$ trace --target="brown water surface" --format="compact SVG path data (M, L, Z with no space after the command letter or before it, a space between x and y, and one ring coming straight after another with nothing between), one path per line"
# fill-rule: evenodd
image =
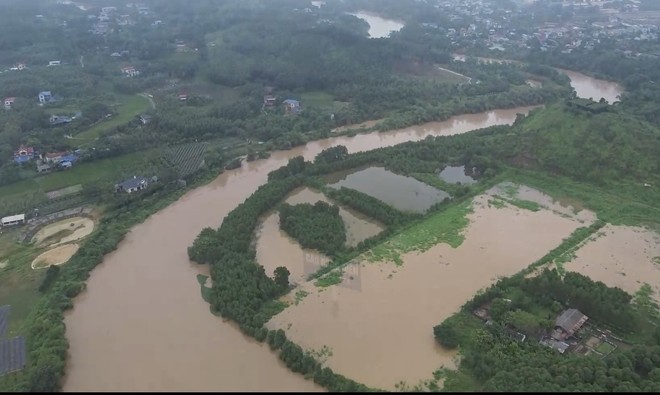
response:
M208 269L188 262L187 249L203 227L218 227L226 215L267 181L267 173L286 164L289 158L300 155L311 161L321 150L340 144L346 146L350 153L421 140L430 135L450 135L499 124L512 124L518 113L527 113L533 106L454 117L447 121L427 124L396 131L335 138L313 142L286 152L276 152L268 159L246 163L242 168L225 172L210 183L187 193L176 202L134 227L113 253L108 254L87 280L87 290L75 299L73 310L65 313L66 334L70 344L66 378L63 384L66 391L150 390L154 391L199 390L229 391L236 390L319 390L317 386L288 370L268 348L245 337L232 325L210 314L208 305L202 301L196 274L208 273Z
M534 212L511 206L500 208L488 205L489 195L482 195L474 199L474 212L468 216L470 224L465 231L465 242L455 249L446 244L439 244L422 253L410 253L403 256L404 265L400 267L387 263L357 263L347 269L353 281L325 289L317 288L311 281L302 285L309 294L297 305L291 306L268 322L268 327L286 329L288 337L305 348L318 350L327 345L333 352L327 363L335 371L373 387L394 390L394 385L402 380L412 385L422 380L430 379L434 370L442 366L453 368L455 353L444 351L434 341L432 328L454 313L479 290L495 282L498 277L513 275L546 254L581 224L576 219L559 216L548 209Z

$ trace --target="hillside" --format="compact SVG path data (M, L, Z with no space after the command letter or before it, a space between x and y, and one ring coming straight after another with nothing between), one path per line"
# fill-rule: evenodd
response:
M498 155L509 163L521 167L538 169L592 183L607 184L611 181L626 181L656 185L660 178L660 130L646 123L618 110L616 106L601 107L596 103L580 100L574 100L552 105L543 110L534 111L523 121L516 124L512 132L504 137L506 144L498 144Z

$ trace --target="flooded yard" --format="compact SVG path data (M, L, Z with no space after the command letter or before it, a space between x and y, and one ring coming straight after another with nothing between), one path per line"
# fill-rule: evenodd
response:
M608 224L599 231L600 235L595 240L587 242L577 250L575 259L565 265L565 269L583 274L596 281L600 281L611 287L618 287L633 295L639 290L644 283L648 283L653 289L655 302L660 302L660 234L640 227L620 226L615 226Z
M344 187L356 190L376 198L401 211L423 213L435 204L450 197L448 193L432 187L413 178L399 175L391 172L381 167L369 167L356 171L336 173L325 178L332 188L338 188Z
M268 275L273 276L273 272L277 266L286 266L291 274L290 280L298 283L303 282L310 275L329 262L329 258L317 251L302 248L299 243L279 228L279 214L274 211L267 215L257 229L257 241L256 246L257 260L264 268ZM363 240L375 236L386 228L383 225L355 211L340 206L340 215L344 222L347 232L347 246L354 246ZM304 187L293 191L284 201L292 205L307 203L313 204L320 200L330 204L334 204L321 193L308 188Z
M472 212L467 215L470 224L463 231L464 241L457 249L441 242L423 252L402 253L402 267L388 262L369 263L366 259L344 267L343 283L326 288L318 288L310 281L301 286L308 294L299 304L289 307L269 322L268 327L286 329L288 337L304 348L318 350L326 346L333 352L326 364L337 372L373 387L394 390L397 383L404 381L411 385L432 377L432 372L442 366L450 368L455 366L455 353L446 351L437 346L433 337L432 328L454 313L478 291L497 281L498 277L513 275L540 258L557 245L581 224L574 218L559 215L549 210L530 211L510 205L496 207L488 204L492 196L485 194L475 198L472 204Z

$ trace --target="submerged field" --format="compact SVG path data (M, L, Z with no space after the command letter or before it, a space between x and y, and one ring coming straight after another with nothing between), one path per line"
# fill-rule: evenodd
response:
M600 281L611 287L618 287L633 295L639 292L644 284L648 284L653 292L652 297L660 304L660 234L640 227L606 225L593 239L588 241L577 250L573 259L564 265L566 270L578 272L589 277L595 281Z
M305 349L326 350L327 365L336 371L369 386L393 390L402 380L411 385L430 377L440 367L455 367L455 353L442 350L433 339L432 327L454 313L479 290L493 283L500 277L515 274L546 254L583 223L574 215L562 215L540 205L533 210L505 202L494 204L494 189L466 203L435 214L388 240L329 276L341 276L342 282L324 289L310 281L301 285L297 292L297 302L272 319L267 326L286 330L287 336Z
M257 260L271 276L276 267L285 265L291 273L291 280L297 283L305 281L306 277L312 274L329 262L329 258L320 252L308 249L303 249L297 241L292 238L279 228L279 213L271 212L262 221L257 229L256 246ZM383 225L355 211L340 206L340 215L346 227L347 233L347 246L354 246L363 240L376 235L384 229ZM313 204L319 201L333 203L321 193L307 188L299 188L291 193L284 201L292 205L307 203Z

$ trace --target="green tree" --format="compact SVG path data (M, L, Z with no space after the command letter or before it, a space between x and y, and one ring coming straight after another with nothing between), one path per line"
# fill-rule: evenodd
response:
M283 266L279 266L281 267L277 267L274 271L274 280L277 285L283 290L284 290L288 289L289 285L289 277L290 273L288 269Z

